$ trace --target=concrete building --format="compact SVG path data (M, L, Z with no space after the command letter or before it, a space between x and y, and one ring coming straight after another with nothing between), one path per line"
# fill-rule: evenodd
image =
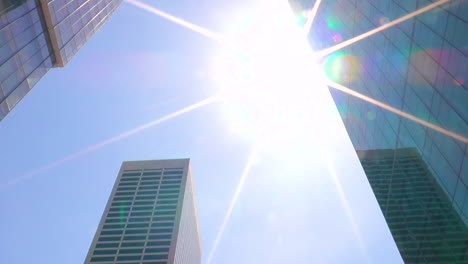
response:
M449 199L431 174L416 148L395 149L389 149L358 151L358 155L398 248L405 263L430 263L434 264L453 263L468 263L468 230L453 207Z
M48 70L54 67L64 67L70 60L120 4L123 0L0 0L0 120L4 118L12 109L33 87Z
M169 160L131 161L123 163L86 259L84 264L93 263L130 263L153 264L201 264L201 245L199 228L191 172L188 159Z

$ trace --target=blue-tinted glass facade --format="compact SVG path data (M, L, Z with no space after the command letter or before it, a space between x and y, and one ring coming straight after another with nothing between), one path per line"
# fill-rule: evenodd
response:
M353 90L467 138L468 134L468 59L468 39L465 34L468 30L468 5L466 1L451 1L346 47L323 58L322 65L328 78ZM417 149L433 176L447 195L449 203L468 225L468 145L463 142L335 89L330 89L350 137L356 150L412 148ZM322 0L310 33L310 43L316 52L347 40L399 18L436 1L418 0L401 1L391 0ZM302 1L302 6L307 9L313 6L313 2Z
M416 148L405 148L403 149L387 149L358 151L358 155L378 202L387 221L389 227L405 263L429 263L433 264L458 263L468 263L468 229L455 211L449 200L427 168Z
M6 0L0 0L0 121L14 107L50 68L64 66L77 52L113 12L121 2L121 0Z

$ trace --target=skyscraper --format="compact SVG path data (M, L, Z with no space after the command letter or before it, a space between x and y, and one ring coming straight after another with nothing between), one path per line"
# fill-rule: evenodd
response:
M403 149L389 149L358 151L358 155L393 236L405 263L468 263L468 230L453 207L444 192L431 174L416 148L405 148Z
M0 0L0 120L4 118L11 110L29 91L48 70L54 67L62 67L67 64L76 53L99 28L103 23L116 9L123 0Z
M130 161L123 163L86 259L84 264L93 263L134 263L157 264L199 264L201 260L201 245L191 172L188 159L170 160Z
M448 1L425 12L345 47L326 56L323 61L323 68L328 78L357 92L466 138L468 137L468 79L468 40L466 36L468 16L468 1ZM335 89L330 89L351 140L356 150L417 148L429 170L446 195L454 210L459 214L466 225L468 225L468 143L420 124L356 97ZM386 0L322 0L318 9L310 33L310 43L316 52L343 42L386 24L436 2L423 0L400 1ZM311 9L315 1L300 1L303 9Z

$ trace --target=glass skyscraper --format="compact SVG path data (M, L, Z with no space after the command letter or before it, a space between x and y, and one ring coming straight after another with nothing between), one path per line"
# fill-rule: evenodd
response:
M86 259L84 264L93 263L189 264L201 264L201 244L192 178L188 159L170 160L130 161L123 163Z
M468 263L468 230L452 206L450 201L434 178L421 158L421 156L415 148L405 148L403 149L391 149L358 151L358 155L379 204L405 263L430 263L435 264L454 263Z
M468 30L468 1L449 1L428 11L343 48L323 58L322 65L328 78L366 96L370 97L390 106L462 136L466 141L459 140L338 90L330 89L349 135L356 150L383 149L416 148L433 176L448 198L455 211L459 213L464 222L468 225L468 146L466 142L468 135L468 39L465 34ZM322 0L310 32L309 39L314 50L319 51L353 38L431 4L437 1L419 0L400 1L390 0ZM292 1L294 9L310 10L314 6L314 1Z
M336 89L329 88L356 151L361 154L371 150L378 156L385 153L385 163L377 166L385 166L385 172L377 173L369 169L369 161L360 159L396 242L406 262L415 263L467 263L467 240L449 240L454 231L466 236L468 225L468 68L468 2L455 0L443 2L432 0L323 0L320 4L310 31L309 40L314 51L318 52L356 37L437 2L442 4L425 12L344 47L320 59L328 79L410 115L461 136L457 139L448 133L443 133ZM291 0L291 5L302 21L306 20L316 1L300 0ZM403 159L401 149L411 149L409 167L423 168L428 172L415 175L401 173ZM406 193L415 200L406 204L398 199L405 192L404 188L413 188L416 193ZM457 214L461 227L454 219L453 214ZM395 220L395 215L407 220ZM433 262L436 258L448 261ZM439 211L426 214L433 209ZM433 223L427 219L434 219Z
M0 120L4 118L11 110L28 92L47 71L54 67L63 67L98 29L102 24L116 9L123 0L0 0Z

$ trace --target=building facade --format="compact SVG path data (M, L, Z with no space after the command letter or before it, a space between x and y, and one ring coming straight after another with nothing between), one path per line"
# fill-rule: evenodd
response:
M332 53L324 57L322 63L324 71L328 79L404 112L464 137L468 139L468 39L466 35L468 28L468 2L454 0L445 3ZM433 176L440 185L454 209L468 226L468 144L464 141L439 132L343 92L329 88L344 122L346 129L356 150L383 149L416 148ZM310 43L315 51L320 51L348 40L430 5L437 1L419 0L400 1L390 0L322 0L309 35ZM292 1L295 9L310 10L316 1Z
M48 70L54 67L64 67L70 60L120 4L122 0L0 0L0 120L4 118L11 110L29 91Z
M403 148L401 149L389 149L358 151L358 155L378 202L385 217L393 237L405 263L426 263L439 264L448 263L468 263L468 230L446 195L428 169L416 148Z
M93 263L130 263L153 264L201 264L201 247L200 236L191 171L188 159L170 160L132 161L123 163L84 264Z

